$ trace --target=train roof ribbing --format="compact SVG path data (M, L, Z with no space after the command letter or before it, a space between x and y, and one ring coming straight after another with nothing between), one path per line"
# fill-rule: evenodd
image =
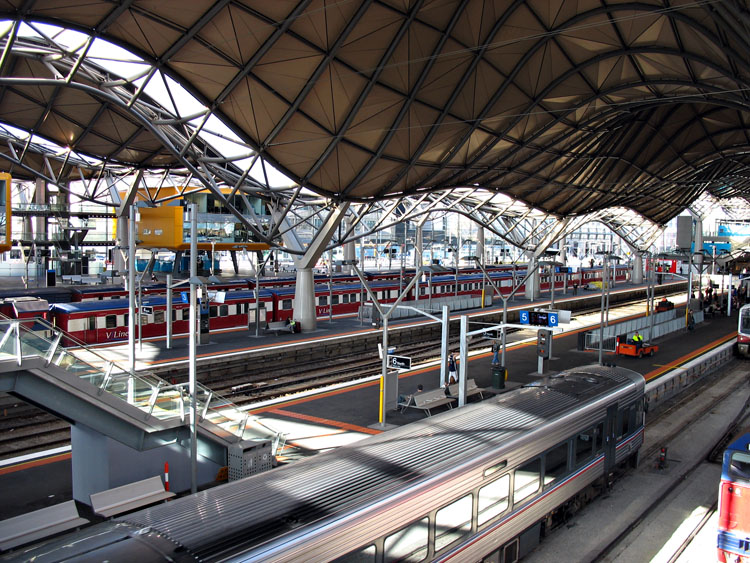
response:
M574 408L593 402L611 393L639 395L643 390L643 377L622 368L587 366L570 373L568 383L563 376L551 384L517 389L494 399L444 413L278 469L228 484L117 519L138 526L148 527L183 546L198 558L208 557L218 549L233 549L254 546L305 524L331 517L340 517L349 511L378 497L444 473L460 463L503 448L518 437L559 419Z

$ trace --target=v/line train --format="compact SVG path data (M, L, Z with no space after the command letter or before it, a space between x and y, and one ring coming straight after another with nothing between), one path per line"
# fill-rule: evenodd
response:
M736 352L740 355L746 357L750 357L750 304L740 307L738 326L738 334L736 346Z
M25 296L38 297L52 303L78 302L128 298L129 293L122 285L112 284L97 285L41 287L28 289L18 288L0 290L0 299ZM415 273L414 269L364 272L363 274L368 283L386 281L395 281L405 286ZM208 291L231 291L254 290L256 281L253 277L245 279L231 279L208 285ZM582 269L574 273L568 274L568 285L584 286L589 283L601 281L601 267ZM270 278L262 278L258 280L259 288L271 290L284 287L293 287L297 284L295 275ZM323 285L331 282L336 285L361 282L356 275L336 274L332 276L315 275L315 283ZM491 275L506 273L512 276L514 271L517 279L521 279L526 273L526 266L522 264L517 266L507 265L487 266L486 271ZM162 283L149 283L142 285L143 296L149 297L166 294L166 285ZM627 275L627 266L617 266L616 281L626 280ZM458 276L477 274L481 273L478 268L459 269ZM455 278L455 271L448 271L432 275L436 279L448 277ZM174 299L180 299L180 293L185 291L185 285L173 290ZM549 284L546 274L542 277L542 289L548 289ZM557 286L562 287L563 274L557 274Z
M128 338L129 301L125 299L104 299L69 303L52 304L49 315L51 322L80 341L89 344L102 344ZM296 287L281 287L270 289L260 289L256 298L255 291L245 290L226 291L221 303L214 301L208 304L208 323L211 331L253 327L256 321L256 309L262 324L294 319L293 301ZM329 315L355 315L362 304L370 298L360 283L348 284L318 285L314 288L317 317L325 318ZM481 296L485 284L482 273L457 276L435 276L419 285L419 299L455 296ZM141 337L146 338L166 336L167 307L166 297L156 296L145 299L141 311ZM381 303L393 303L407 282L392 280L372 282L369 286ZM189 332L189 303L174 300L171 319L174 335ZM513 274L503 271L490 273L490 276L502 292L509 293L513 286ZM595 280L596 270L582 273L585 284ZM563 274L556 274L555 286L562 288L564 281ZM548 290L551 283L547 276L541 280L542 290ZM416 288L412 288L406 300L415 300ZM619 270L620 282L625 280L626 270Z
M636 461L644 436L643 402L645 382L641 375L623 368L585 365L482 402L449 411L298 462L112 520L39 546L18 552L19 559L43 561L48 554L56 560L164 561L351 562L438 561L515 561L538 543L541 536L592 497L619 464Z
M734 563L750 561L750 434L746 434L729 445L723 456L722 474L719 488L718 511L719 516L717 545L718 551L718 562L723 563Z

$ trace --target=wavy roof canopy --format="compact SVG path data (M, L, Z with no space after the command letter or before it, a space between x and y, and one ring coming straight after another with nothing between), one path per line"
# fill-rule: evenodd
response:
M50 22L112 41L136 53L189 88L242 138L296 182L333 199L358 201L468 186L503 192L549 213L578 216L619 205L663 224L706 191L719 198L750 196L749 155L750 12L747 1L627 2L617 0L431 1L390 0L337 2L305 1L138 1L117 3L101 0L7 0L0 3L0 15L7 18ZM108 136L101 132L77 149L112 153L116 159L166 164L170 159L140 127L105 107L112 124ZM26 119L20 109L6 87L0 97L1 119ZM65 127L49 127L45 134L64 145ZM87 108L89 119L103 120L96 105ZM35 93L45 99L62 94L51 88ZM74 107L78 94L68 93L64 103ZM1 72L13 72L6 61Z

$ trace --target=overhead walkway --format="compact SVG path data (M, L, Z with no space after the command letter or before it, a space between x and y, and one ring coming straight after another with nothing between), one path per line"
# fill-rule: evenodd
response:
M113 440L136 452L179 446L184 457L189 447L189 417L191 401L186 384L172 384L150 373L132 373L87 347L65 348L61 344L64 335L59 329L39 320L7 320L0 320L0 390L17 396L71 422L73 429L85 428L84 435L96 433ZM238 449L246 451L254 448L265 453L250 464L252 472L271 467L272 455L283 447L283 435L264 425L225 398L198 383L197 387L198 423L198 453L211 469L227 467ZM119 464L130 455L121 453L116 456ZM163 466L165 455L150 463ZM144 463L144 457L135 456L139 465Z

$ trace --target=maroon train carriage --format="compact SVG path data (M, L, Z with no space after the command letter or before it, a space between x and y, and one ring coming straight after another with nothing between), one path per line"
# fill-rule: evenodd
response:
M128 339L128 326L129 302L125 299L113 299L109 300L61 304L56 304L50 307L50 315L54 324L77 339L88 344L102 344ZM256 301L253 291L226 292L223 302L211 301L208 308L210 331L245 328L255 320L254 314ZM162 297L153 297L144 302L141 312L141 329L143 338L162 337L166 335L166 299ZM187 334L189 330L189 303L176 299L173 303L172 319L173 334ZM261 323L273 321L273 293L261 289L259 303L262 318ZM136 323L136 338L138 328Z

